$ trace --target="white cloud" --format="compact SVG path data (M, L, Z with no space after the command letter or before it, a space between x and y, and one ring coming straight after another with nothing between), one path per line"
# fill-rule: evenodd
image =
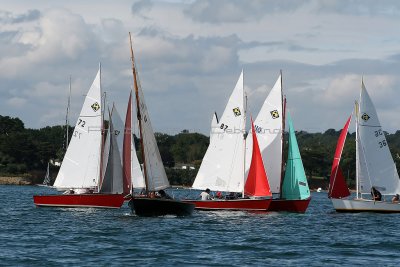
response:
M242 68L244 68L246 89L249 93L249 105L254 116L282 69L284 77L284 89L296 128L311 131L321 131L342 126L358 96L361 77L363 73L366 85L376 105L383 124L391 132L399 127L395 122L400 83L396 73L400 67L398 26L399 22L399 4L394 1L377 2L371 1L318 1L314 0L294 1L132 1L125 0L113 3L103 0L97 1L94 13L93 5L76 0L54 3L48 0L35 3L24 1L10 1L0 10L0 114L21 117L29 128L61 123L64 119L69 75L72 75L73 89L71 122L77 116L85 94L93 79L100 61L103 67L102 81L110 103L115 101L121 114L125 111L128 93L132 85L128 36L128 31L132 32L140 78L155 130L172 133L187 129L208 133L212 111L222 112Z
M27 102L28 101L24 98L18 97L13 97L9 99L8 98L7 103L8 105L13 108L23 108L24 106Z

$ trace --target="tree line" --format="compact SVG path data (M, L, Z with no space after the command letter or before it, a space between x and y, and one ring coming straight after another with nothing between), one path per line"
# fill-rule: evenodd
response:
M38 129L25 128L24 124L20 119L0 115L0 176L27 174L40 182L50 160L57 160L61 161L65 152L66 140L66 126L49 126ZM197 172L209 144L209 137L199 133L191 133L184 129L182 132L175 135L160 133L155 134L161 156L168 176L172 185L191 185ZM296 134L306 174L309 179L316 178L325 180L329 178L332 161L340 131L329 129L322 133L310 133L300 130ZM341 165L344 174L350 186L354 188L355 174L355 132L347 135L347 140L343 151ZM400 130L393 134L385 133L393 157L397 166L400 162ZM52 165L51 169L53 181L54 180L59 167ZM135 137L135 142L138 153L139 162L141 160L139 140ZM285 162L287 155L287 134L285 134L284 151ZM70 137L74 128L69 127Z

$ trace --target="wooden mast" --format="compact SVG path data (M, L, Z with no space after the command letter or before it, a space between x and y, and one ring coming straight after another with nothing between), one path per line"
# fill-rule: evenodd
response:
M282 74L282 70L280 70L281 85L281 89L282 107L282 131L281 135L282 145L281 152L282 150L281 157L282 157L281 164L281 171L280 190L280 196L278 197L282 198L282 190L284 175L284 140L285 126L286 108L286 98L283 94L282 91L283 93L282 79L283 81Z
M141 116L139 98L139 90L137 80L137 74L135 65L135 61L133 52L131 34L129 31L130 44L131 60L132 64L133 80L136 99L137 113L137 117L139 126L140 136L141 151L143 163L143 172L145 180L146 191L146 195L148 195L148 180L146 168L146 163L144 149L142 126Z
M247 104L247 96L244 90L244 77L243 68L242 70L242 76L243 74L242 81L243 92L244 108L244 112L243 117L244 115L243 122L243 143L244 147L243 152L243 185L242 198L246 197L245 196L245 183L246 179L245 175L246 171L246 137L247 139L246 132L246 122Z

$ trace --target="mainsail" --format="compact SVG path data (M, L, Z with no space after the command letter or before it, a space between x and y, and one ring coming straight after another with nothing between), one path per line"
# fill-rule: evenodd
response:
M218 123L218 127L214 129L213 135L195 180L192 187L196 189L204 189L208 188L215 191L238 192L242 192L244 187L244 146L243 135L245 131L244 125L245 119L244 101L243 70L229 99L225 109Z
M253 121L252 122L252 142L253 146L252 153L252 158L250 167L244 190L245 195L256 197L272 196L268 180L267 174L264 167L263 161L258 143Z
M359 111L357 115L357 150L359 163L358 170L359 189L361 193L370 193L372 186L376 187L382 194L391 195L398 193L400 191L399 178L396 167L389 149L387 141L376 112L376 110L365 87L363 81L362 83L360 98Z
M280 75L272 89L263 104L260 111L254 121L255 129L257 133L259 146L261 151L265 168L268 174L268 177L272 193L280 193L282 156L283 115L282 92L282 76ZM252 153L252 139L248 138L246 141L246 170L249 171Z
M289 136L289 142L288 157L286 165L285 175L283 180L282 189L282 194L281 198L290 200L299 199L306 199L310 197L310 192L307 181L304 168L301 157L292 121L289 113L288 112Z
M336 148L332 165L330 179L328 196L331 198L341 198L349 196L350 192L345 181L345 179L341 169L339 165L347 135L351 119L351 115L347 121L340 134Z
M101 133L102 117L101 88L100 77L101 73L100 68L87 94L81 111L78 119L76 123L72 137L56 179L54 185L56 188L92 188L97 187L100 175L100 159L101 141L102 137Z

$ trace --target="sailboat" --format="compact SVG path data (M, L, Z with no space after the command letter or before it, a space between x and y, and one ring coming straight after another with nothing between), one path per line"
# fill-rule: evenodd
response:
M288 119L289 127L289 145L288 158L286 164L286 171L284 170L283 157L283 143L285 126L286 100L283 96L282 91L282 72L278 78L270 93L265 100L255 120L255 128L259 137L259 142L264 164L274 197L268 211L305 212L309 204L311 197L298 146L292 121L289 115ZM248 142L247 153L247 158L251 158L251 153L252 149L251 138ZM246 166L247 171L251 166Z
M111 208L120 208L124 201L124 196L121 188L122 180L122 164L118 150L118 145L116 137L117 132L122 132L124 129L116 130L113 121L117 121L117 112L110 116L108 138L108 142L103 142L103 106L101 102L101 70L100 68L87 94L79 117L76 123L72 137L56 179L54 184L55 188L67 190L61 195L37 195L33 196L35 206L68 207L88 207Z
M391 213L400 212L400 204L376 200L371 198L371 192L372 188L377 189L384 197L394 195L400 193L400 185L398 172L390 151L373 103L362 80L359 106L356 102L355 114L356 120L356 194L355 198L350 198L350 193L348 189L342 172L340 168L340 161L349 126L351 118L350 116L342 130L340 135L338 141L332 166L328 196L331 200L336 211L341 212L384 212ZM369 197L365 199L365 194Z
M184 200L196 204L196 209L211 210L257 210L266 211L270 205L271 197L267 176L264 167L260 168L261 156L254 150L256 154L252 160L249 175L245 176L245 134L246 115L244 103L245 98L243 80L243 70L230 97L220 120L213 120L212 125L214 125L209 146L203 159L198 173L192 186L193 189L205 190L207 188L213 191L236 193L249 196L233 199L197 200ZM253 136L253 140L257 140L256 133L254 130ZM255 189L248 191L249 186L255 186ZM254 142L253 146L258 147L258 142ZM244 183L247 177L248 183ZM218 127L214 127L217 122ZM258 192L262 192L261 196Z
M49 163L48 161L46 173L43 181L42 184L37 184L37 186L48 187L52 187L51 185L51 181L49 169Z
M170 186L163 164L158 147L156 142L149 115L142 90L138 81L138 75L135 62L132 45L131 35L129 32L133 79L136 99L137 117L139 126L140 134L141 150L143 162L143 173L145 181L145 196L132 196L129 205L134 213L139 216L160 216L169 215L184 216L191 215L194 209L194 204L183 202L172 198L165 194L164 190ZM155 192L160 193L160 197L156 197Z

